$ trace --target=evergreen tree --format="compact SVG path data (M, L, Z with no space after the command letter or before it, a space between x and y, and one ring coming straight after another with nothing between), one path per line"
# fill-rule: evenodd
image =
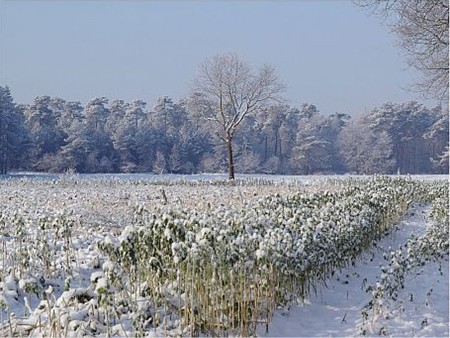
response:
M299 123L295 144L292 150L290 161L294 173L301 174L306 174L323 173L332 171L331 144L327 137L326 131L327 119L318 113L318 111L314 111L313 113L304 114Z
M31 136L33 147L31 157L31 168L45 171L49 171L53 164L49 157L53 157L64 143L65 135L59 127L59 121L61 110L56 101L48 96L40 96L35 98L34 103L24 108L25 122Z
M17 107L14 102L9 87L4 87L0 86L0 174L6 174L10 168L19 168L23 166L24 156L27 152L27 148L29 145L29 136L24 125L24 120L22 110Z

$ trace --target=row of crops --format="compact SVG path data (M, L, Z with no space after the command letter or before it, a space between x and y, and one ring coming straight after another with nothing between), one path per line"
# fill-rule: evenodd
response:
M418 273L418 270L428 264L433 263L437 264L439 272L442 276L442 264L448 264L449 246L449 188L448 183L431 188L428 192L425 199L432 203L430 216L433 220L422 236L412 235L405 244L394 250L384 254L386 263L380 270L380 277L376 284L367 286L367 292L371 293L371 298L362 311L363 321L359 332L364 335L371 333L377 332L387 335L387 328L377 322L377 318L384 316L389 316L389 313L397 311L402 308L400 293L405 287L406 275L414 272ZM412 302L413 294L410 295ZM423 292L433 292L427 290Z
M272 194L250 200L242 205L230 208L230 203L203 203L200 207L189 207L164 198L158 207L143 203L134 208L133 219L117 236L112 232L97 233L94 227L86 226L81 218L64 214L38 217L20 213L4 213L0 218L1 269L0 296L2 335L30 334L47 336L105 334L109 336L144 335L152 330L165 335L253 335L261 324L269 329L273 312L281 306L288 307L302 301L338 269L350 264L357 264L361 254L371 249L372 245L395 228L395 223L405 212L411 202L419 200L432 203L437 225L427 233L430 247L438 247L440 255L448 255L448 222L442 221L448 214L448 188L445 181L425 183L406 179L376 177L371 179L344 181L329 191ZM418 248L418 255L430 253ZM446 232L447 243L442 241L442 234ZM253 181L252 186L258 192L258 187Z

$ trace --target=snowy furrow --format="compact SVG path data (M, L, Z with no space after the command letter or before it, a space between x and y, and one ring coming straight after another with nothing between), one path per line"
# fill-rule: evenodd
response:
M345 268L338 272L321 288L301 305L289 309L280 309L275 314L267 333L264 326L258 329L258 335L263 336L321 337L332 336L336 337L362 335L361 331L364 307L370 299L370 293L366 292L368 286L376 284L382 272L381 268L387 264L386 254L406 244L411 235L418 237L424 235L431 221L429 217L431 205L413 204L404 218L398 223L397 230L380 241L374 251L366 253L356 265ZM373 329L365 335L388 335L409 337L416 336L444 337L449 335L449 270L448 259L441 263L432 262L406 275L404 288L399 293L397 307L379 317L371 317L369 325Z

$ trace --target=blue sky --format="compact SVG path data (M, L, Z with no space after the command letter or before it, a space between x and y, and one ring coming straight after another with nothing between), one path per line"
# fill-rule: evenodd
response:
M387 101L401 102L412 99L421 100L420 95L406 90L418 76L412 69L408 69L400 48L395 46L395 38L377 17L372 17L349 1L125 1L42 1L0 0L0 85L9 85L17 103L29 103L38 95L58 96L67 100L78 100L84 103L95 96L105 96L111 99L143 99L151 106L159 95L167 95L176 100L187 95L191 81L196 77L199 64L209 57L219 53L234 52L255 68L265 63L275 67L280 78L287 86L285 97L293 105L309 102L314 104L325 114L340 112L358 114Z

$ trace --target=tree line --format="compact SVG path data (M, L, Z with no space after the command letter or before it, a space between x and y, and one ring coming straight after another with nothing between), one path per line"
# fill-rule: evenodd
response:
M109 100L105 97L95 98L84 105L55 97L37 96L32 104L15 104L9 87L0 87L0 172L21 171L100 173L122 172L127 173L145 172L187 174L207 172L224 172L229 162L227 149L228 145L213 119L205 118L204 110L209 106L198 107L205 102L198 92L176 102L166 96L161 97L150 107L142 101ZM416 102L386 103L356 118L343 113L323 114L315 105L308 103L295 107L281 101L268 101L240 120L239 128L235 128L232 139L234 167L237 173L299 174L357 173L361 174L384 173L448 173L449 120L447 107L438 106L430 108Z
M360 6L368 8L388 19L407 57L408 63L422 74L423 78L416 84L418 90L426 96L438 98L443 105L430 108L416 102L386 103L355 119L344 113L322 114L314 104L304 104L300 107L291 107L279 95L284 89L271 66L263 66L256 72L233 54L217 55L202 64L192 92L188 97L177 102L168 97L160 97L150 109L144 101L125 102L120 100L110 101L104 97L91 99L83 108L81 102L68 102L60 98L45 96L37 97L31 105L15 104L8 87L0 87L0 173L4 174L9 170L31 170L61 172L69 170L80 172L135 172L176 173L221 172L226 166L229 179L234 179L234 172L279 174L354 173L364 174L379 173L448 173L449 159L448 74L449 9L447 0L353 0Z

